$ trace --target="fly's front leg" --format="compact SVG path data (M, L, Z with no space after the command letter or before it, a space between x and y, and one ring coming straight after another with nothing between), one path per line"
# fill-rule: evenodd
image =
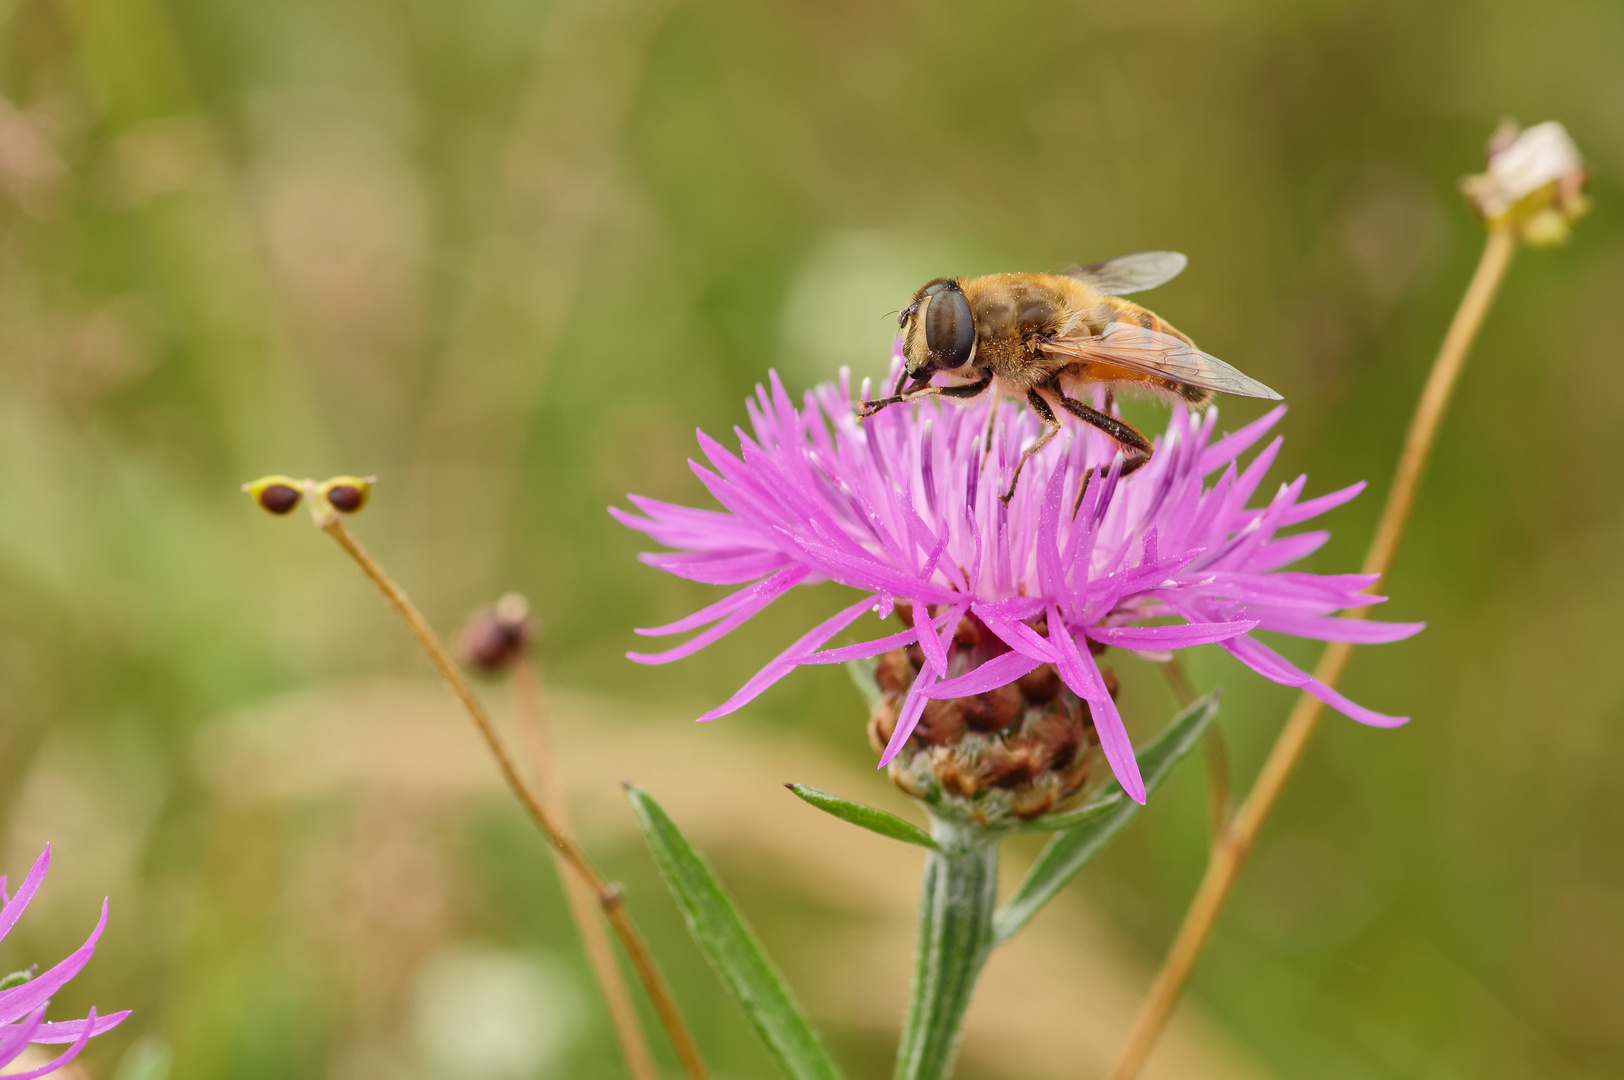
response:
M865 419L891 405L910 402L937 395L955 398L973 398L984 392L993 380L990 375L977 383L949 386L937 386L927 382L919 383L905 392L896 393L890 397L863 403L858 414L860 419ZM922 377L928 381L930 373Z
M1000 498L1006 505L1013 497L1022 471L1028 460L1046 446L1060 431L1059 422L1046 400L1034 389L1029 389L1027 395L1028 404L1045 425L1045 430L1035 441L1024 450L1012 477L1010 485L1006 493Z

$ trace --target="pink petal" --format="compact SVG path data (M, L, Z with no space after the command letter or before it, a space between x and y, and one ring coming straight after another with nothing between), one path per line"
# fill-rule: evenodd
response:
M92 1025L91 1037L98 1036L115 1027L131 1014L131 1010L123 1010L106 1016L96 1017L93 1021L89 1019L43 1023L28 1041L32 1043L47 1044L60 1044L74 1041L79 1038L81 1032L86 1025Z
M1264 677L1283 685L1301 688L1324 703L1359 722L1378 727L1397 727L1409 722L1409 717L1395 717L1378 713L1358 705L1294 666L1273 650L1249 637L1240 637L1219 644Z
M48 1064L22 1073L8 1074L6 1080L36 1080L60 1069L75 1059L85 1046L97 1019L94 1007L89 1012L85 1028L77 1040L69 1049Z
M15 925L37 892L48 871L50 859L50 845L47 844L14 896L0 911L0 939L4 938Z
M1293 612L1252 609L1250 613L1258 616L1263 629L1308 639L1324 641L1343 641L1359 644L1382 644L1396 642L1413 636L1425 628L1425 622L1399 623L1301 614Z
M709 624L729 614L774 588L777 578L749 586L678 621L653 628L636 628L633 632L645 636L664 636L694 630ZM796 584L807 576L804 571L796 579ZM793 574L794 570L780 572Z
M0 1067L10 1064L35 1039L35 1034L39 1029L47 1005L42 1004L19 1023L6 1025L0 1028Z
M1229 622L1207 622L1148 627L1091 627L1086 632L1088 637L1107 645L1128 649L1152 651L1162 651L1220 642L1246 633L1259 626L1255 620L1238 620Z
M926 693L937 680L937 674L927 666L918 673L901 708L897 725L877 767L885 768L903 747L917 725L928 700Z
M972 671L936 684L924 693L926 697L942 700L972 696L1008 685L1038 667L1044 661L1012 650L985 661Z
M628 652L627 657L635 662L647 664L663 664L688 656L725 636L773 603L776 599L806 577L810 571L803 567L792 567L759 586L747 603L713 626L678 646L664 652L651 654Z
M63 985L76 975L88 961L106 924L108 905L104 898L100 920L86 943L52 968L26 983L0 992L0 1024L11 1023L44 1004Z
M1087 649L1080 649L1055 608L1051 607L1049 617L1050 639L1059 655L1057 667L1064 682L1078 696L1088 701L1094 725L1107 761L1122 788L1135 801L1143 805L1146 801L1146 792L1133 749L1118 711Z
M1266 434L1286 413L1286 405L1276 407L1255 421L1232 433L1227 434L1203 451L1199 460L1198 470L1202 475L1206 475L1232 461Z
M710 721L733 712L758 696L773 684L793 670L801 656L814 651L872 607L877 597L868 596L820 624L771 661L728 700L699 718L700 722Z

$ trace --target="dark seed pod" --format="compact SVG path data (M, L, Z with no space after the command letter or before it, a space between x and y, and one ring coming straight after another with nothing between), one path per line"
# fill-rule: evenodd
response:
M327 480L322 486L321 491L328 503L341 513L352 514L362 509L368 501L371 485L376 481L375 477L338 476Z
M302 499L302 493L295 488L282 484L272 484L258 493L258 502L264 509L273 514L282 515L292 511Z
M269 476L243 485L243 490L249 493L262 508L272 514L285 515L297 507L303 496L302 484L298 481L284 476Z

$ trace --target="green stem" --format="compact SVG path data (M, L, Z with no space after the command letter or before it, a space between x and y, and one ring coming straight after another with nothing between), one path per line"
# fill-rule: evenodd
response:
M997 837L985 830L933 818L932 834L940 850L929 853L922 885L916 963L910 1002L898 1054L894 1080L943 1080L950 1074L963 1021L977 978L994 944L992 920L997 894Z

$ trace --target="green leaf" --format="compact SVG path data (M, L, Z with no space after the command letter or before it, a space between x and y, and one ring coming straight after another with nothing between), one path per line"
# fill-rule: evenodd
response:
M884 836L938 851L938 845L925 830L892 813L850 801L818 788L807 785L788 783L786 787L798 797L813 806L843 820Z
M1113 783L1110 790L1077 812L1034 820L1033 827L1060 827L1066 829L1053 837L1020 885L993 918L997 942L1007 941L1131 820L1142 808ZM1136 753L1148 796L1170 772L1175 764L1193 749L1218 712L1219 691L1214 691L1182 710L1146 747Z
M877 682L878 657L849 661L844 665L853 682L858 688L871 709L879 705L883 699L883 692Z
M114 1080L168 1080L171 1071L172 1057L167 1044L156 1036L149 1034L137 1039L124 1053L114 1074Z
M842 1075L760 944L710 870L659 805L643 790L627 785L627 793L658 866L681 909L693 937L785 1072L795 1080L839 1080Z

